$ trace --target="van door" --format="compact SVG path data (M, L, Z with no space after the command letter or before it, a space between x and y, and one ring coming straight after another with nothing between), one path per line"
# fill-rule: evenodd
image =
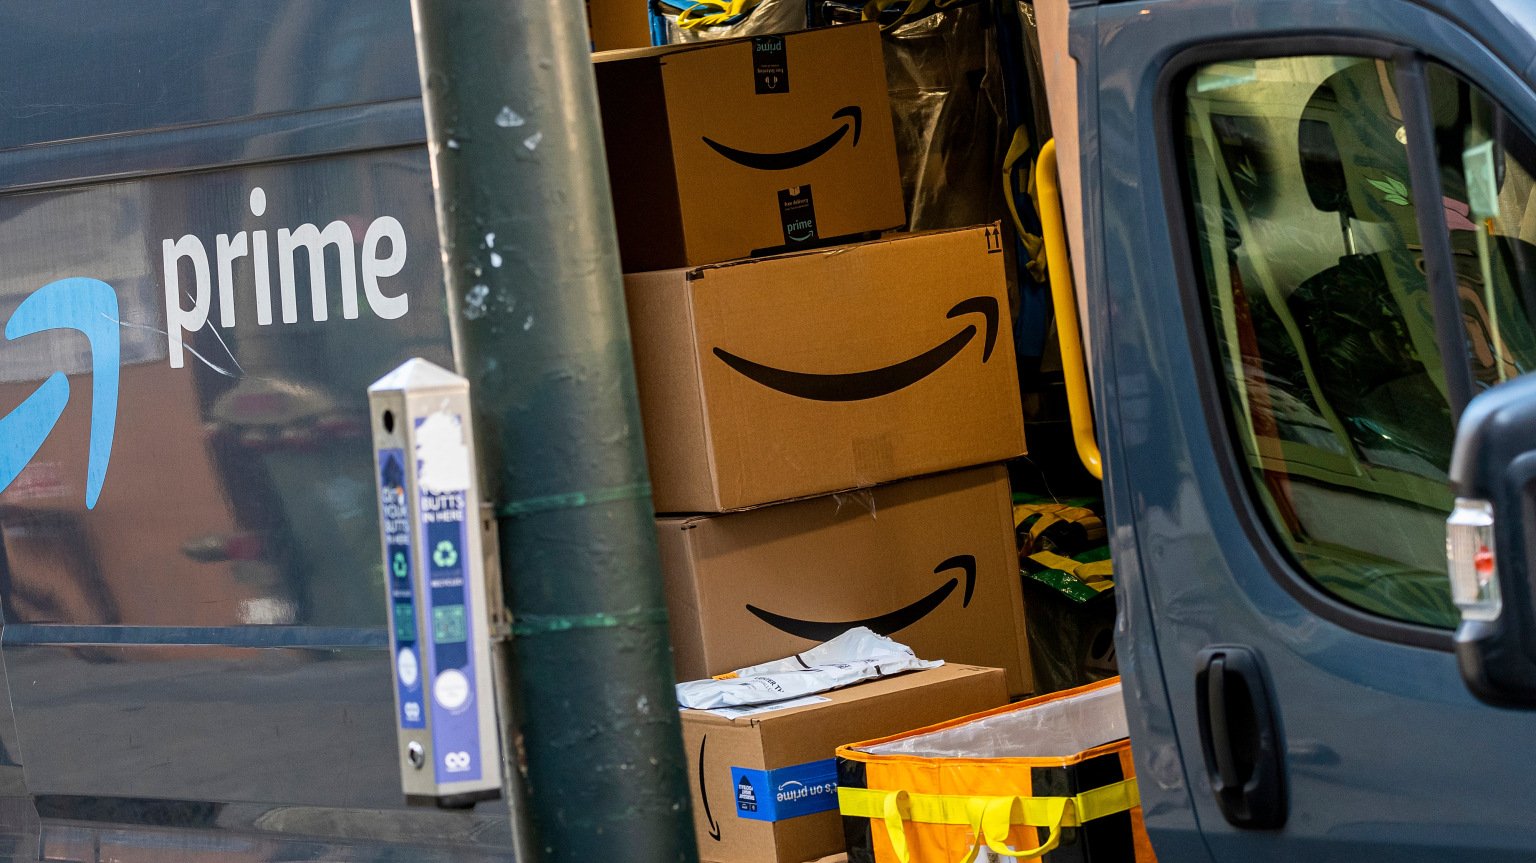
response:
M1536 714L1488 706L1468 692L1452 649L1458 617L1447 581L1444 523L1454 504L1447 473L1458 419L1471 396L1536 367L1536 102L1529 83L1532 12L1504 13L1495 3L1257 1L1240 4L1166 1L1078 7L1071 25L1082 78L1089 282L1095 365L1121 618L1117 635L1148 826L1162 859L1183 861L1532 860L1536 845L1527 802L1536 799Z

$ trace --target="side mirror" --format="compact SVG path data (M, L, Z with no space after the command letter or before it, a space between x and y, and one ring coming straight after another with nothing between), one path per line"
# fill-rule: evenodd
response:
M1458 662L1468 688L1481 699L1497 705L1536 707L1536 595L1531 576L1536 573L1536 375L1526 375L1499 385L1473 398L1460 420L1449 474L1457 506L1447 521L1447 553L1453 598L1462 615L1455 637Z

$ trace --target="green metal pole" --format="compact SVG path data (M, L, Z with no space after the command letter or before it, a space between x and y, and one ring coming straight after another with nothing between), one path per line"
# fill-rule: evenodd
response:
M671 667L669 643L612 210L582 0L412 0L456 359L471 384L476 438L497 517L504 590L513 619L512 673L517 715L502 738L522 748L529 834L537 861L691 863L697 859Z

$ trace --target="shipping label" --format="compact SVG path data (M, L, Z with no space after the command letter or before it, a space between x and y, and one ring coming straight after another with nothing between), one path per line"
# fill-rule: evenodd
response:
M778 201L785 247L791 249L814 245L819 238L811 186L808 184L797 187L778 191Z
M787 50L785 38L779 35L755 36L752 41L752 52L756 95L788 93L790 87L787 65Z

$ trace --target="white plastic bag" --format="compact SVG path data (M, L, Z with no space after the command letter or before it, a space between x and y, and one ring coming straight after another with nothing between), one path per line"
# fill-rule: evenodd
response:
M691 681L678 684L676 688L679 705L684 708L705 709L761 704L801 697L912 670L933 668L944 664L941 660L927 661L919 659L910 648L864 627L856 627L829 641L796 656L737 670L734 678Z

